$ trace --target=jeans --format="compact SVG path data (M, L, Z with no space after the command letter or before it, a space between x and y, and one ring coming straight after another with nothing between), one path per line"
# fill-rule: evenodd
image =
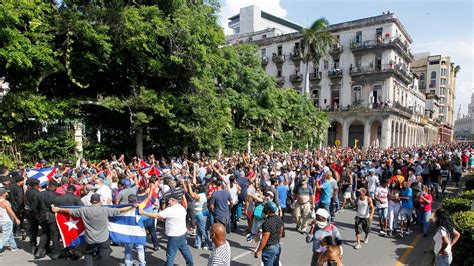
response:
M203 212L199 212L195 215L197 230L197 232L195 240L195 247L200 249L202 245L209 247L212 247L212 244L209 238L209 236L207 230L208 212L202 213Z
M238 208L237 204L232 206L230 216L231 214L231 230L234 231L237 229L237 206Z
M265 248L262 252L262 261L264 266L279 266L279 263L281 251L280 243L274 245L266 247Z
M453 259L453 257L451 253L447 256L447 257L439 255L436 255L435 261L435 265L438 266L449 266L451 263Z
M159 247L159 243L156 231L156 229L154 221L150 224L145 226L145 228L149 233L151 237L153 244L154 248Z
M125 248L125 266L132 266L134 265L133 254L133 248L134 244L124 244ZM143 266L146 265L144 247L144 245L135 245L138 255L138 264L139 266Z
M100 243L90 244L86 244L84 253L85 259L85 265L88 266L93 266L93 262L94 254L98 253L98 265L101 265L101 262L109 257L109 253L110 245L108 239L107 241Z
M174 265L174 261L178 250L180 251L184 258L186 262L186 265L194 265L192 255L187 245L186 234L187 233L183 234L184 235L173 237L168 237L168 241L166 255L166 266L172 266Z
M10 221L0 221L0 228L1 226L3 232L0 235L0 252L2 251L4 244L8 241L10 245L11 249L17 249L17 245L14 238L13 231L13 223L10 219Z
M420 232L427 235L430 223L430 221L429 220L431 215L431 211L426 211L426 212L419 209L417 210L418 214L418 223L420 227Z
M236 217L236 219L240 219L242 217L243 213L243 201L241 201L239 200L237 204Z
M389 219L389 226L388 224L389 230L395 230L399 227L398 222L398 216L401 206L401 204L399 203L392 203L390 200L388 205Z

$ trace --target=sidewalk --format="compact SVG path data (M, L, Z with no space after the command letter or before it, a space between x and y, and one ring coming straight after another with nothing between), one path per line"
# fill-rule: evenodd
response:
M428 237L423 237L423 234L418 233L415 238L407 249L404 253L409 253L403 255L399 260L396 266L407 265L432 266L434 262L434 256L433 249L434 243L432 239L435 233L435 229L433 223L431 223L429 228ZM435 210L439 208L444 198L451 197L456 195L463 190L464 186L464 178L462 178L459 187L455 187L454 181L453 183L451 180L447 187L444 195L440 193L440 196L438 200L433 202L432 209L432 217Z

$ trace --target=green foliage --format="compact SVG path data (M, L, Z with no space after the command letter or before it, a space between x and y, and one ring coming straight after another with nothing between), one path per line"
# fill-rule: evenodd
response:
M464 191L458 195L458 197L466 199L473 201L474 199L474 190L470 190L468 191Z
M45 159L53 161L55 160L74 159L74 154L75 142L72 134L45 134L36 140L31 142L25 143L23 144L24 150L29 151L24 155L25 161L36 161L40 159Z
M463 211L468 211L471 209L471 205L472 201L471 200L459 197L455 197L451 198L446 198L443 200L443 204L444 208L450 212L452 214Z
M462 212L458 212L452 215L452 217L456 230L462 235L459 241L453 248L453 265L474 265L474 258L472 255L472 250L474 250L474 227L473 229L474 221L474 211L464 211Z
M469 175L465 177L465 190L474 190L474 175Z

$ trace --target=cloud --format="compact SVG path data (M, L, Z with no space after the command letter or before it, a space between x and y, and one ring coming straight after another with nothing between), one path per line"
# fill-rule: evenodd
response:
M450 56L452 62L461 67L461 71L458 73L456 81L455 106L452 106L457 114L457 112L460 104L461 106L461 113L467 113L467 105L469 104L474 87L474 59L473 40L468 39L456 40L448 39L450 40L414 43L412 46L412 51L417 52L425 52L429 51L431 55L440 54L444 56Z
M228 21L227 18L237 14L240 12L240 8L252 5L255 5L259 7L264 11L273 15L283 18L287 15L287 10L281 6L280 0L224 0L219 15L219 23L224 29L226 35L233 33L227 26Z

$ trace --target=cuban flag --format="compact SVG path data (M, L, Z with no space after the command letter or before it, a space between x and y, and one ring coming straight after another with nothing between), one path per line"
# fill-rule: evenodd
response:
M146 244L146 232L143 226L142 217L135 208L131 210L114 217L109 217L108 230L109 228L109 239L116 243L124 243L144 245ZM85 244L85 231L86 229L82 218L73 216L67 213L59 212L56 215L56 220L64 246L67 247ZM103 207L118 208L123 207L128 205L111 205ZM77 207L61 207L64 208L79 208Z
M49 168L31 169L27 169L27 172L28 178L34 179L38 179L40 182L40 186L42 186L46 185L49 180L53 179L54 175L56 174L57 168L51 167L47 167Z

